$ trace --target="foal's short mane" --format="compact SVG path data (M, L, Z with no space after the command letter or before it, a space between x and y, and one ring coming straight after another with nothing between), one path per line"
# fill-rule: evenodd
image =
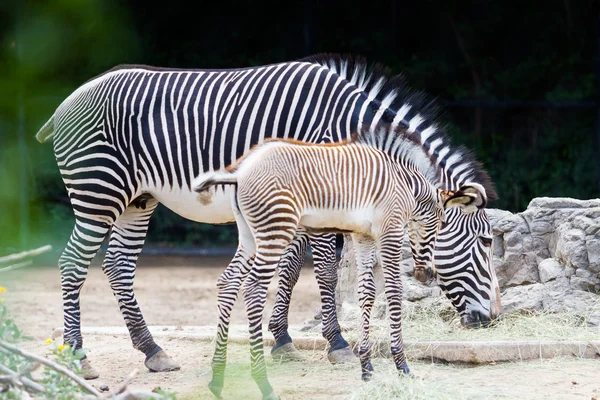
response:
M363 126L361 130L352 134L350 139L338 142L326 143L315 143L305 142L293 139L275 138L269 138L254 146L247 152L226 168L227 172L234 172L244 160L247 157L261 148L271 143L278 143L304 147L323 147L338 148L350 145L363 145L375 148L387 154L393 159L410 163L418 170L435 186L439 186L440 182L438 176L441 170L435 162L419 144L412 135L407 132L405 128L401 127L392 132L390 123L379 126L372 130L367 126Z

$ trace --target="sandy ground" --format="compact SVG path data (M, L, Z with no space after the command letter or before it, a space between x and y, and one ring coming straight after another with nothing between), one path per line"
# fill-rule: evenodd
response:
M374 366L379 373L374 381L367 385L361 383L358 365L334 366L329 364L324 353L305 351L306 361L290 364L269 364L269 377L278 394L285 399L457 398L474 399L494 398L509 399L600 399L600 360L559 359L474 367L438 364L413 361L410 366L419 379L407 381L397 378L388 359L375 359ZM96 386L107 385L113 389L134 367L143 370L130 386L151 391L155 387L176 391L181 398L198 399L212 399L207 387L214 344L176 339L162 339L157 342L182 365L181 371L166 373L150 373L143 366L144 356L132 348L129 339L123 336L87 335L85 341L89 358L102 377L91 382ZM154 266L141 267L138 271L135 287L137 297L149 325L214 325L216 310L215 282L229 258L206 258L199 264L197 260L176 261L187 266L168 267ZM0 284L7 288L4 298L19 326L35 340L24 343L24 348L43 355L49 355L49 348L42 342L52 334L53 328L62 327L62 311L58 268L40 267L23 269L2 274ZM96 264L91 267L82 295L82 326L125 326L107 281ZM259 393L250 377L248 347L231 344L224 394L225 399L259 399ZM305 267L292 300L291 323L298 324L311 317L318 306L318 292L312 269ZM242 304L239 300L232 317L234 323L246 323ZM269 305L273 302L275 281L271 286Z
M175 267L155 266L142 267L137 270L134 289L137 299L148 325L208 325L216 321L216 281L230 259L226 257L205 257L200 260L196 258L174 259L180 265ZM62 300L60 290L60 275L57 267L22 268L1 275L0 284L9 289L5 297L11 303L11 309L18 317L20 326L40 338L47 338L54 328L62 327ZM115 299L106 278L98 265L93 265L89 270L87 279L83 287L81 297L81 310L82 326L125 326ZM304 268L292 301L292 308L290 314L290 323L295 324L301 323L314 315L319 306L319 295L312 268ZM247 323L242 298L235 306L232 316L232 323ZM275 278L269 289L269 296L266 311L266 318L270 316L277 283ZM157 260L153 256L149 262L140 261L140 265L156 264Z

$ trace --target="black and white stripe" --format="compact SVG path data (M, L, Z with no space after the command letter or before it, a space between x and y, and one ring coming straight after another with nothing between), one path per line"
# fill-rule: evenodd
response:
M233 217L226 190L220 190L221 198L206 206L198 202L190 187L192 179L200 174L225 167L263 139L271 137L290 138L317 143L342 141L365 124L374 125L384 122L397 126L404 124L419 133L419 142L446 172L442 177L443 185L456 188L470 180L488 185L484 175L467 175L451 168L456 161L447 155L436 141L440 131L427 121L428 112L418 97L404 89L399 78L389 78L387 71L379 66L369 70L363 60L323 55L292 62L259 67L227 70L180 70L135 66L120 66L85 83L64 101L37 135L39 141L53 139L57 162L70 197L76 218L73 233L59 261L63 288L66 342L77 348L82 346L79 312L79 293L91 261L105 236L114 226L104 267L113 287L118 287L119 303L135 347L142 349L149 358L160 350L149 335L133 292L133 270L146 234L149 220L157 200L188 219L211 223L233 222ZM323 254L323 258L315 259L319 280L323 303L324 333L334 350L348 345L341 336L335 313L335 267L334 236L329 234L310 239L314 254ZM472 267L493 278L491 286L473 285L464 294L470 298L455 303L462 315L493 313L488 299L493 297L495 276L489 260L477 259L469 243L448 261L448 271L458 265L464 274ZM292 285L297 279L304 255L295 255L287 265L289 278L281 280L277 305L271 323L278 345L289 340L286 329L287 305L278 302L288 300ZM448 222L439 239L466 237L466 244L474 237L480 242L481 226L490 226L483 213L478 224ZM437 254L438 279L452 279L442 274ZM472 217L457 214L456 218L471 221ZM294 248L301 253L304 247L298 243ZM473 227L473 232L464 232L465 227Z
M215 185L235 185L234 205L240 238L238 250L228 270L238 271L243 264L243 271L237 279L244 282L244 296L249 325L252 375L265 398L277 398L267 378L262 341L262 319L268 288L277 266L300 227L312 232L327 231L352 233L360 273L359 279L362 331L358 347L364 380L369 379L372 370L369 337L370 315L375 296L372 267L377 256L384 272L386 297L390 316L392 356L399 371L408 373L401 332L402 287L400 266L404 228L408 224L415 269L433 270L433 253L437 234L445 218L444 207L458 207L465 212L474 212L472 204L479 197L470 195L469 190L479 191L478 196L484 195L482 185L463 186L458 192L436 189L439 168L420 146L412 141L411 134L405 127L397 132L388 128L377 132L368 131L349 143L333 145L315 145L294 141L271 140L258 146L239 162L222 172L202 175L194 181L193 190L209 197ZM218 398L223 386L231 302L227 302L219 319L215 354L212 361L213 377L209 387ZM223 299L235 299L239 287L230 287L229 294L220 286L219 293Z

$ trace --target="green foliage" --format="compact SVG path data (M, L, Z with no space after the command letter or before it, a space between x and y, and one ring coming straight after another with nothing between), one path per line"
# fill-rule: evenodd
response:
M31 338L24 336L22 332L11 318L9 318L7 307L3 302L0 302L0 340L13 344L23 340L30 340ZM6 366L14 371L22 371L30 365L28 361L12 353L3 351L0 348L0 365ZM8 392L4 393L0 392L0 399L20 399L20 390L12 388ZM0 375L4 374L0 370Z
M75 400L88 393L83 388L66 375L52 368L44 366L42 374L35 381L43 385L45 391L41 393L30 393L31 397L35 398L59 400ZM50 346L53 356L51 361L70 370L79 376L83 376L80 360L85 356L87 349L79 349L75 351L68 345L59 343L49 338L46 341L46 345ZM0 297L0 341L17 346L22 340L32 340L32 338L24 335L13 320L9 316L7 308L2 297ZM16 372L28 371L22 376L34 381L34 377L29 370L33 363L24 357L11 352L0 346L0 364ZM0 385L0 400L20 400L23 396L22 389L11 385L7 389ZM177 400L176 393L169 391L165 391L160 388L154 391L156 399ZM6 291L5 287L0 287L0 295ZM0 375L6 375L4 371L0 371Z
M49 398L60 400L72 400L76 399L78 394L84 393L79 385L65 375L51 368L45 368L40 383L43 383L46 389L45 395ZM54 340L51 344L55 362L71 370L79 376L83 375L80 362L81 358L85 355L86 349L80 349L74 352L69 345L58 345Z
M33 397L49 398L59 400L69 400L76 399L78 395L85 394L81 387L68 377L53 369L45 367L41 376L43 377L38 381L43 384L45 388L45 393L40 393L32 394ZM79 350L74 353L68 345L60 345L50 339L46 342L52 347L53 361L71 370L80 376L82 373L79 360L84 356L84 350ZM11 344L17 345L23 340L32 340L31 337L24 336L22 332L15 323L9 316L7 308L3 301L0 305L0 340L4 341ZM5 366L14 371L22 371L27 369L31 366L31 362L25 358L0 348L0 365ZM21 399L21 393L20 389L12 387L6 392L0 392L0 399ZM29 371L24 376L29 379L34 379ZM0 375L4 373L0 371Z

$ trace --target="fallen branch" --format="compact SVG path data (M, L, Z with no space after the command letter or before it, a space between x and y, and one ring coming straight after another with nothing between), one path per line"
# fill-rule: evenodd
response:
M36 256L52 250L52 245L46 245L36 249L25 251L18 253L7 255L9 256L0 257L0 264L13 263L27 258Z
M76 383L90 393L98 397L101 397L101 394L95 388L90 385L82 378L78 376L68 369L58 364L47 359L25 351L20 349L17 347L0 340L0 347L3 347L13 353L33 361L36 361L61 373L67 376Z
M30 371L32 371L41 365L39 363L35 363L30 365L28 369L19 373L14 371L11 369L0 364L0 371L12 377L18 376L22 384L26 387L36 392L45 392L46 388L41 385L40 384L22 376L23 375Z
M30 260L29 260L27 261L26 261L11 265L6 267L0 268L0 272L5 272L11 270L17 269L19 268L28 266L32 264L34 262Z
M119 400L131 400L160 399L164 397L164 396L155 393L151 393L135 390L137 391L127 391L110 399Z
M140 373L140 370L136 368L136 369L133 370L121 384L116 391L115 394L119 395L120 394L124 392L129 384L133 379L136 376Z

